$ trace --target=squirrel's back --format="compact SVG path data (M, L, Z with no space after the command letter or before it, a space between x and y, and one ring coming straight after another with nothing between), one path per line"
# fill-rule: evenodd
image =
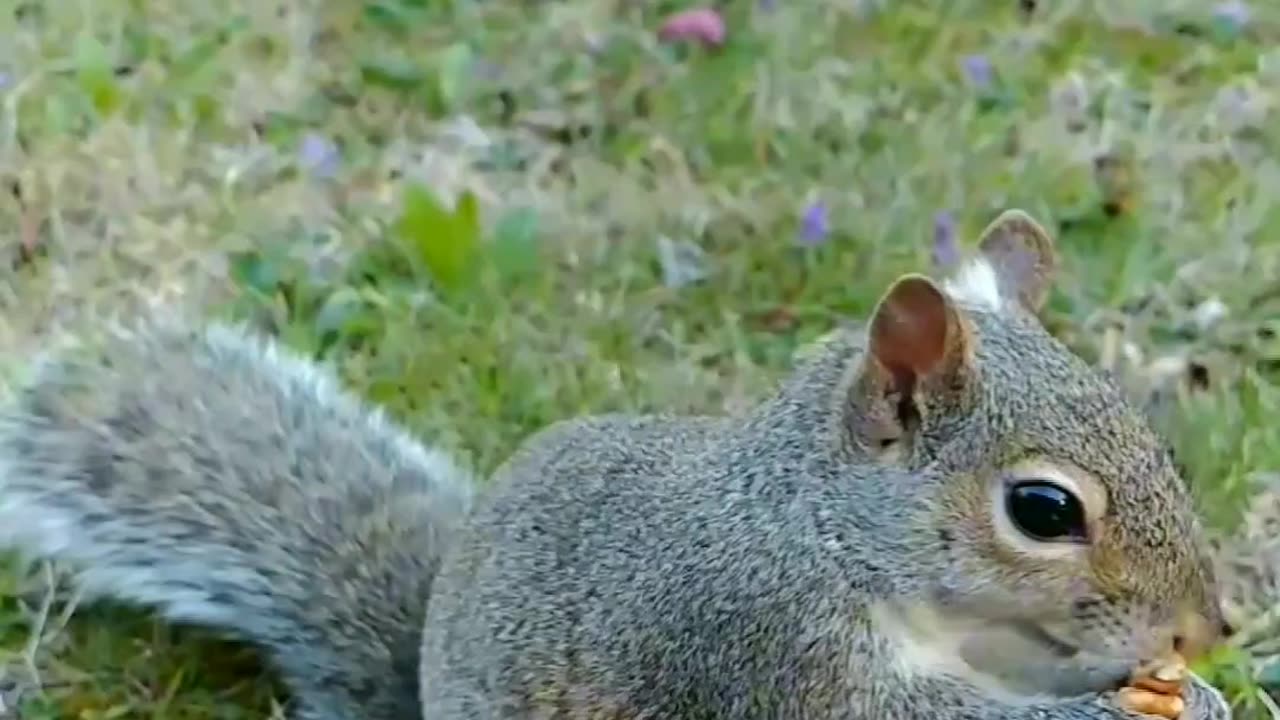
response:
M837 708L853 680L842 671L856 664L863 648L868 585L882 582L860 557L858 587L851 586L846 567L830 560L834 547L847 543L869 557L897 538L890 526L900 525L912 508L886 512L876 488L914 478L894 468L850 469L827 458L828 382L835 382L856 348L856 338L842 336L832 341L777 398L742 416L598 416L564 422L530 438L490 479L487 492L445 563L423 638L424 705L440 717L757 718L842 717Z
M470 509L471 479L442 454L426 449L349 394L323 369L255 335L225 325L200 330L150 318L130 330L107 333L107 339L43 360L0 417L0 545L73 562L86 591L156 606L169 618L224 628L268 647L283 672L306 699L299 718L410 717L417 716L417 654L427 598L445 542Z

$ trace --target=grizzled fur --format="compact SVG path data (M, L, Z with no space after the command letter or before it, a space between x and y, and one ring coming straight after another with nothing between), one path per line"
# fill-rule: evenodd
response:
M150 322L90 353L66 354L45 366L0 420L0 543L76 564L93 591L160 607L172 618L220 627L265 646L290 683L301 720L489 720L493 718L923 720L1133 720L1112 701L1130 668L1175 640L1203 646L1221 633L1214 584L1187 494L1159 441L1112 387L1048 336L1035 319L1054 261L1041 228L1012 211L984 233L983 256L942 288L920 277L905 277L887 292L866 331L839 332L755 409L737 417L596 417L563 422L532 437L497 473L473 507L467 475L340 391L331 376L269 343L221 326L202 333ZM988 488L1028 459L1097 481L1107 501L1089 546L1049 556L1012 552L994 525ZM1229 718L1219 693L1195 678L1188 689L1187 720Z
M996 429L1023 422L1006 394L1033 392L1049 401L1058 391L1049 383L1030 388L1016 377L989 377L983 411L936 438L939 450L964 454L944 464L925 458L916 472L867 465L841 441L841 429L832 425L831 402L845 387L844 371L861 355L858 336L837 335L770 400L742 419L601 417L562 423L539 434L496 475L494 497L480 507L441 574L428 616L423 655L424 707L441 718L831 718L869 720L884 718L1046 718L1071 720L1134 718L1098 700L1097 692L1118 686L1137 659L1079 674L1080 687L1041 687L1042 697L1006 704L946 677L904 677L888 644L869 621L868 608L876 602L929 600L941 585L963 584L970 562L934 520L956 474L1017 453L1039 433L1034 425L1025 439ZM1151 560L1129 568L1132 591L1157 613L1181 598L1206 604L1207 583L1192 535L1172 536L1186 520L1180 487L1157 487L1138 479L1134 499L1170 504L1170 518L1142 516L1164 543L1126 548ZM1098 426L1153 440L1111 411L1093 417L1060 416L1059 421L1082 424L1054 442L1082 441ZM1089 408L1115 401L1112 390L1066 356L1044 359L1044 368L1072 368L1075 390L1094 398ZM1217 693L1199 683L1190 692L1194 718L1227 717ZM1047 684L1072 666L1047 660L1035 666ZM1112 632L1082 616L1079 631ZM1073 445L1074 457L1087 461L1092 453ZM994 322L991 343L1007 342Z
M302 719L417 717L417 651L425 603L443 548L470 504L470 482L447 458L423 448L379 415L339 391L331 375L237 329L220 327L196 333L162 321L42 363L12 410L0 415L0 545L17 545L39 555L74 561L88 591L160 607L170 618L224 628L267 647L302 702Z

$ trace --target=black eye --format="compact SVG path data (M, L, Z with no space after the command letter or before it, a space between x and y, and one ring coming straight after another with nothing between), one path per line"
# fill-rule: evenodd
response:
M1028 536L1038 541L1081 541L1088 538L1083 508L1080 502L1072 493L1053 483L1035 480L1019 482L1009 489L1006 499L1006 507L1009 517L1020 530Z

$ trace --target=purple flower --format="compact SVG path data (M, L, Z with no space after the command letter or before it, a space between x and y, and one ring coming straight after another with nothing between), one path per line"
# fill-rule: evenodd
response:
M317 133L307 133L302 139L299 150L299 161L303 168L317 176L327 178L333 176L337 171L340 160L338 148L331 140Z
M980 90L985 90L991 87L994 81L994 70L990 61L985 55L973 54L964 57L961 61L961 68L971 85Z
M816 201L807 207L802 217L798 236L798 240L801 245L812 247L819 246L825 242L830 231L828 208L820 201Z
M766 13L773 13L777 8L777 0L758 0L758 6L760 10Z
M1216 5L1213 12L1213 16L1216 21L1225 25L1235 31L1241 30L1249 23L1251 16L1250 7L1240 0L1227 0Z
M951 267L959 261L959 251L956 238L956 230L954 218L950 211L943 210L935 214L933 232L932 262L937 269L946 269Z

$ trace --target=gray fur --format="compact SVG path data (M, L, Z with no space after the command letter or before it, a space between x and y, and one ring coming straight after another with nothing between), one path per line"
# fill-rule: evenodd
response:
M302 701L299 717L315 720L417 716L417 645L425 601L445 543L470 506L471 481L442 455L424 449L382 417L341 392L330 374L236 328L218 327L195 333L173 323L151 322L43 363L12 409L0 415L0 544L74 562L87 591L160 607L170 618L223 628L266 646Z
M534 438L494 477L495 491L480 505L439 577L426 625L423 658L424 707L436 718L840 718L845 720L963 718L1079 720L1128 717L1099 694L1119 685L1136 657L1101 655L1138 628L1081 620L1078 629L1098 632L1097 655L1059 663L1042 647L1026 649L1013 662L1047 671L1035 693L1008 702L943 676L912 677L898 669L893 650L868 616L872 604L936 603L951 588L963 594L946 600L999 603L1010 589L996 567L986 568L961 545L961 527L939 522L940 502L960 472L989 467L1039 437L1034 425L1027 436L999 432L1045 410L1034 395L1016 403L1012 392L1056 396L1059 387L990 375L984 404L965 423L955 418L923 432L939 434L937 448L918 447L917 470L873 465L846 444L830 412L860 354L859 337L845 334L833 340L773 397L742 419L604 417L563 423ZM1146 562L1131 564L1135 592L1152 608L1134 613L1143 619L1187 597L1198 603L1207 587L1192 536L1174 536L1186 523L1180 488L1138 481L1132 492L1175 504L1170 522L1141 515L1163 542L1140 550ZM1088 413L1110 403L1112 391L1039 337L1046 373L1057 363L1083 375L1072 391L1094 398ZM1189 693L1195 718L1228 718L1218 693L1197 681ZM1130 431L1114 413L1060 418L1083 425L1071 438L1100 429ZM992 317L986 341L1012 346L1029 325L1008 331ZM1050 686L1060 673L1070 671L1085 685ZM999 614L984 619L992 636L1006 628ZM1093 661L1102 669L1084 674L1079 665Z
M992 262L958 281L941 311L931 286L914 280L904 301L874 323L887 343L904 336L903 314L919 313L926 329L947 320L946 338L904 345L893 375L877 364L861 330L839 332L754 410L737 417L602 416L562 422L535 435L504 465L472 507L470 478L340 391L326 372L231 327L192 332L149 322L91 352L61 355L41 371L0 420L0 543L75 563L90 590L161 607L172 618L220 627L266 646L291 685L300 720L689 719L1114 720L1133 718L1110 701L1131 667L1169 645L1190 612L1219 633L1216 585L1188 496L1161 443L1113 387L1048 335L1033 316L1053 265L1037 225L1019 215L986 245ZM983 488L1029 455L1070 464L1105 486L1109 510L1086 559L1056 562L1010 556L994 532ZM1230 718L1220 695L1197 679L1189 686L1187 720ZM940 347L949 354L933 374L897 394L885 392L920 355ZM908 400L919 417L901 415Z

